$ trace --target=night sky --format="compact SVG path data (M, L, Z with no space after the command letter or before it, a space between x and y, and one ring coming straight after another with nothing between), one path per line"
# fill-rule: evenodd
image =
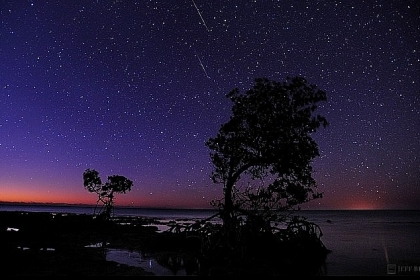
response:
M236 87L243 92L253 86L255 78L264 77L281 82L288 77L302 76L326 92L328 101L321 104L319 111L330 123L329 127L319 129L314 136L320 148L320 156L313 161L314 177L324 197L303 205L302 209L420 209L420 2L416 0L320 1L269 0L217 1L194 0L110 1L0 1L0 201L80 203L96 203L96 195L88 192L83 185L83 172L88 168L97 170L104 182L109 175L123 175L134 182L131 192L116 196L116 206L208 208L212 199L222 198L222 186L213 184L210 178L212 166L205 141L216 135L221 125L230 118L232 103L225 95Z

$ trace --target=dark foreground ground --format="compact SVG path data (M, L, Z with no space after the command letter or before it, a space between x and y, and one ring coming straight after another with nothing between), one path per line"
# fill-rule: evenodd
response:
M204 275L197 269L202 269L195 258L191 257L198 247L197 239L191 238L179 238L173 235L157 232L157 227L149 226L153 221L147 218L122 218L111 223L103 223L91 215L79 214L61 214L26 212L13 212L5 211L0 213L0 275L5 276L152 276L153 274L138 267L129 266L106 260L105 249L101 246L94 248L88 246L95 244L106 244L106 248L113 248L135 250L140 250L154 256L164 265L176 267L182 265L189 275ZM282 275L277 268L277 264L269 264L265 261L259 262L257 255L255 259L235 267L223 261L207 270L205 275L228 276L263 276ZM305 267L297 267L296 271L300 274L305 275ZM292 264L284 263L284 269L290 268Z
M86 246L102 242L122 248L126 248L135 243L140 247L140 239L146 241L156 235L155 228L138 226L148 221L142 220L137 220L138 225L129 227L107 226L93 219L91 215L61 214L22 212L0 212L0 263L1 275L8 276L77 276L81 275L92 276L133 276L152 275L140 268L122 265L114 262L106 261L104 251L100 248L90 248Z

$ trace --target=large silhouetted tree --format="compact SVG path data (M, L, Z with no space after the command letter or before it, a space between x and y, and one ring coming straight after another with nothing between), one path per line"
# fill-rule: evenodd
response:
M237 230L239 225L249 223L253 229L261 231L270 230L270 225L272 221L280 220L285 210L291 210L300 204L322 196L322 193L316 192L316 183L312 176L312 169L311 164L314 158L319 156L318 144L313 140L312 135L321 126L327 126L328 122L323 116L315 114L319 102L326 101L326 93L315 86L307 83L306 79L302 77L287 78L285 82L278 82L263 78L256 79L253 87L244 93L240 93L236 88L227 95L233 103L231 118L220 127L218 134L206 142L206 146L211 150L210 156L214 167L212 178L215 183L222 183L224 198L219 201L212 201L219 207L224 228L228 233Z
M97 204L102 201L103 207L101 209L99 214L103 216L106 220L110 219L114 205L114 198L115 194L121 194L131 190L133 183L132 181L123 176L117 175L108 176L107 183L103 184L98 172L96 170L86 169L83 174L84 186L89 192L95 192L98 196Z

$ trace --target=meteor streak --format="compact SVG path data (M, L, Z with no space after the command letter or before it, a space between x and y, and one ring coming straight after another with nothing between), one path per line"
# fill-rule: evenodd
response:
M195 55L198 59L200 64L200 65L202 68L207 78L211 79L209 75L208 75L206 70L200 58L197 54L196 52Z
M195 0L192 0L193 3L202 21L204 25L207 30L207 31L211 32L210 31L205 22L204 19L201 14L197 6L194 1Z

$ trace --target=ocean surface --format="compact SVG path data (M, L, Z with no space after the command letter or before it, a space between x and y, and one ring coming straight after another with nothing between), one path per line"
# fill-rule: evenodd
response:
M415 275L420 275L420 210L303 210L296 213L307 218L307 220L315 223L320 227L323 234L321 238L326 247L332 251L327 257L325 265L320 274L328 276L356 276ZM190 220L207 218L214 214L216 210L208 209L157 209L135 208L115 208L115 216L135 216L155 218L159 220ZM18 211L64 213L87 214L93 214L94 207L84 206L27 205L18 205L0 204L0 211ZM160 267L160 275L165 275ZM122 253L120 252L113 252L114 255ZM148 260L149 266L152 260Z

